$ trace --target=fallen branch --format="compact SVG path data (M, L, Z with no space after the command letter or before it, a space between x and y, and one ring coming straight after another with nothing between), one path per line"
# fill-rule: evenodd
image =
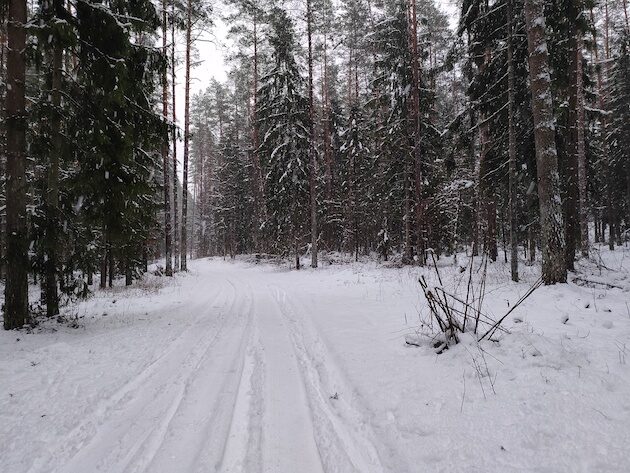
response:
M582 286L585 285L598 285L603 286L610 289L616 289L624 290L628 289L618 285L612 284L608 282L597 281L580 277L574 277L572 280L574 283Z

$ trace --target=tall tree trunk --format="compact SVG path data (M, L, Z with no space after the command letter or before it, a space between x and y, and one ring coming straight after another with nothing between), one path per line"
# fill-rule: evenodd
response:
M582 55L583 43L582 31L578 28L576 43L576 84L577 106L577 120L576 124L578 181L579 199L580 248L583 257L588 257L589 251L588 218L587 193L586 158L585 149L585 103L583 81L583 59Z
M327 39L327 35L324 35L323 56L323 67L322 78L323 82L322 93L323 101L324 149L325 175L325 199L329 204L332 199L332 187L333 183L332 174L332 148L331 144L330 103L328 77L328 62Z
M604 89L604 81L603 74L606 70L606 66L602 67L600 60L599 47L597 40L597 28L593 27L593 33L595 61L597 66L597 94L598 100L597 104L599 109L605 111L607 106ZM610 150L608 140L608 121L607 114L603 113L601 118L602 134L603 143L604 163L608 167ZM595 242L604 242L604 218L600 211L596 212L596 229ZM592 25L597 25L592 7L590 13ZM606 16L605 21L607 22L607 1L606 4ZM607 30L607 23L606 24L606 32Z
M418 45L417 7L416 0L409 0L408 4L409 20L409 32L411 47L412 73L412 106L411 115L412 119L414 186L415 194L415 220L417 247L416 250L418 261L423 266L425 262L426 240L424 220L423 179L421 156L421 141L422 125L420 109L420 61Z
M171 6L171 40L171 74L172 96L172 114L173 128L172 132L173 152L173 173L172 177L173 209L173 243L174 265L174 271L178 270L180 266L180 229L178 223L179 218L178 177L177 171L178 167L177 150L177 136L176 93L176 50L175 46L176 42L175 14L175 1L173 0Z
M484 242L484 251L494 263L497 259L498 254L497 237L496 214L497 213L496 204L495 184L492 180L493 173L490 167L489 156L491 145L491 136L490 123L484 113L480 113L479 133L480 149L479 168L480 172L479 179L479 195L480 201L478 205L479 212L477 220L481 221L481 214L485 215L486 227ZM490 47L485 47L484 54L476 59L480 75L484 75L492 59L492 53Z
M195 199L195 206L198 207L198 218L200 229L197 240L198 241L197 248L197 257L205 257L206 255L204 251L203 236L204 221L205 217L204 194L204 178L205 166L204 168L205 160L206 147L204 144L196 171L199 183L197 195ZM193 235L194 233L194 226L193 224Z
M197 183L198 178L197 174L197 170L195 167L195 173L193 177L192 204L190 210L191 216L190 226L189 239L187 247L189 254L188 258L191 260L193 259L193 254L195 243L195 221L197 217L196 213L197 209L197 200L198 196L197 191L198 190Z
M22 327L28 320L28 245L26 199L26 191L27 185L25 172L26 154L26 130L27 122L25 102L25 81L26 75L25 58L27 9L26 0L8 0L8 46L7 69L6 114L6 215L7 265L5 296L4 328L8 330Z
M0 19L0 81L6 84L6 69L7 43L7 32L6 13ZM2 217L0 215L0 279L4 279L4 259L3 255L4 251L4 244L2 240L4 232L4 225L2 221ZM4 199L0 200L0 205L4 205L6 200L6 194ZM6 169L0 169L0 172L4 173ZM6 149L2 149L1 152L5 153Z
M310 138L309 149L310 160L309 179L310 201L311 242L311 268L317 268L318 264L318 232L317 209L317 188L316 184L317 162L316 151L314 145L314 111L313 88L313 63L312 40L312 9L311 0L306 0L307 16L308 57L308 73L309 117Z
M168 141L168 133L164 138L162 147L164 201L164 216L165 224L164 228L165 236L165 257L166 261L165 268L165 272L166 276L172 276L173 272L172 263L172 245L171 240L172 236L171 219L171 205L169 163L169 159L168 152L169 148ZM165 67L162 76L162 110L164 122L168 122L168 87L167 72ZM167 23L166 0L162 0L162 39L163 53L166 58L167 55Z
M615 212L613 200L613 193L611 188L611 184L613 179L612 172L613 163L612 154L609 147L606 154L606 180L607 184L606 197L606 208L609 231L609 249L612 251L615 247L614 230ZM610 76L609 71L610 47L609 12L607 0L605 2L605 17L604 21L605 29L605 65L603 69L605 75L604 80L604 85L606 90L604 94L604 104L607 105L608 99L608 80ZM605 135L608 135L608 120L605 116Z
M519 278L518 271L518 237L517 233L518 223L517 196L516 146L516 139L514 125L514 107L515 85L513 54L513 13L512 0L508 0L508 40L507 49L508 71L508 133L509 175L509 209L510 231L509 235L510 243L510 256L511 278L513 282L518 282Z
M490 257L491 261L496 261L496 256L493 255L493 247L496 248L496 230L493 225L493 217L492 213L493 207L491 200L491 185L490 178L491 174L488 161L488 153L490 146L490 130L489 125L484 114L480 112L479 137L479 177L478 182L479 188L477 192L478 199L476 207L477 211L476 219L477 228L477 232L484 236L481 239L483 243L483 252ZM484 230L484 222L485 224L485 233Z
M190 73L191 67L190 58L192 26L192 1L188 0L186 15L186 44L185 67L185 78L184 139L183 173L182 192L182 214L181 237L181 271L187 271L187 238L188 188L189 143L190 139L189 133L190 129Z
M561 201L559 191L559 181L551 86L546 38L544 8L544 0L525 0L525 12L529 57L529 73L533 112L537 170L538 191L543 259L542 264L542 279L546 285L560 282L566 282L567 273L566 268Z
M258 38L258 10L254 11L253 28L254 63L253 78L253 109L251 114L252 118L252 158L255 183L255 198L257 225L256 231L257 237L256 251L263 252L265 247L263 233L261 229L267 218L263 176L258 149L260 145L260 137L259 126L257 118L258 108L258 99L257 95L259 75Z
M47 170L47 181L45 202L46 216L46 238L45 245L46 259L45 266L46 306L47 316L51 317L59 314L59 300L57 279L58 269L58 257L59 199L59 167L62 150L61 119L60 115L63 60L63 51L60 41L60 34L55 30L52 48L51 95L51 103L54 116L51 122L52 147ZM64 6L62 0L55 0L48 3L51 8L49 20L53 21Z
M577 150L577 110L578 106L577 93L577 58L576 29L575 20L576 16L573 4L571 4L568 10L572 23L567 40L569 47L569 62L568 105L566 127L560 131L563 135L563 147L559 149L559 170L561 177L561 193L563 209L565 237L565 261L568 269L573 270L579 232L579 202L578 179Z

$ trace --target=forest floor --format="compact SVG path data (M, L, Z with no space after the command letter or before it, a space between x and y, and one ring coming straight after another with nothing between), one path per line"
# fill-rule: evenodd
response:
M320 269L299 271L241 260L206 259L192 262L190 272L170 279L148 276L131 289L119 287L96 292L93 298L64 307L64 317L76 323L46 321L31 331L0 332L0 473L127 473L268 472L272 473L561 472L630 472L630 250L621 248L612 253L600 248L596 260L582 262L568 284L539 288L504 321L509 332L478 344L470 338L438 355L429 342L418 347L406 345L406 336L426 331L427 306L417 281L421 273L434 282L433 269L385 267L373 262L325 264ZM521 266L522 283L511 283L507 264L489 265L484 310L499 317L536 281L540 268ZM467 275L451 258L438 261L445 287L456 292L465 288Z

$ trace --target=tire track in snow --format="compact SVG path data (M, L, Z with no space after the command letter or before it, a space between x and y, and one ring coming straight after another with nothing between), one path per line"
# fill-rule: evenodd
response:
M163 358L172 352L176 345L175 344L196 327L199 321L204 315L203 311L198 309L202 309L206 304L205 300L204 302L195 304L195 310L201 314L194 319L194 321L189 321L184 325L184 329L168 342L167 348L162 350L156 357L152 359L145 365L140 367L137 376L140 376ZM67 374L72 372L76 366L82 364L83 360L70 358L63 366L63 369L59 372L50 374L53 377L47 380L48 385L44 398L54 397L61 380L65 378ZM85 346L99 346L102 339L115 339L119 334L123 334L130 329L124 326L112 329L108 329L103 333L86 337L77 338L72 345ZM109 400L115 398L119 392L124 391L130 383L134 383L135 377L129 379L105 399L99 400L97 412L106 406ZM219 288L212 294L212 305L214 306L219 298L222 294ZM173 305L158 309L156 313L164 314L174 310ZM42 346L39 350L49 351L52 347L60 342L56 342L49 345Z
M249 349L245 358L245 368L241 374L241 383L232 416L223 457L217 470L224 473L323 473L324 471L314 435L311 415L299 371L299 363L292 347L289 330L277 304L266 287L257 281L257 287L252 293L255 301L254 328Z
M139 421L140 413L152 406L162 407L173 396L177 396L176 383L168 383L173 373L178 373L177 368L182 365L190 367L200 350L195 350L205 338L221 329L225 319L236 299L235 293L226 298L227 292L220 288L207 299L197 302L188 310L198 311L199 315L172 340L160 354L113 394L101 402L95 412L77 426L64 439L64 444L52 449L53 458L46 461L49 467L54 466L51 471L68 472L98 471L101 466L108 472L125 471L116 467L117 462L111 457L122 452L139 449L149 436L152 424L144 425ZM223 299L218 319L211 319L218 301ZM209 322L204 330L200 330L200 324L206 318ZM198 290L204 281L193 288ZM142 406L148 399L149 407ZM87 463L86 467L79 466ZM180 381L182 375L178 374Z
M396 455L393 438L388 431L377 437L369 419L374 416L370 409L362 403L357 390L348 381L328 351L312 323L304 317L305 305L297 306L283 289L273 285L277 302L290 327L293 346L303 368L303 377L312 411L315 417L316 437L321 451L326 452L324 456L326 471L344 473L351 471L358 473L381 473L389 470L383 465L382 457ZM404 471L413 471L409 464ZM339 399L331 399L336 393Z
M261 355L261 347L258 343L249 347L246 355L242 378L237 397L225 449L219 470L225 473L262 473L262 424L263 402L264 370ZM259 336L253 334L252 338Z
M184 471L193 473L198 472L219 471L220 466L227 439L239 389L242 380L246 347L250 340L252 320L253 300L250 292L241 297L236 285L228 280L234 291L236 301L228 314L233 324L224 331L213 348L200 363L202 369L195 373L188 390L178 406L150 462L144 462L144 469L137 471L162 472Z
M132 473L148 471L156 471L150 467L160 449L163 448L167 433L172 425L175 417L181 414L182 407L186 404L187 396L193 388L193 384L197 382L198 375L204 365L207 361L208 356L225 330L227 319L232 316L235 311L238 312L237 303L239 300L236 288L230 280L226 280L233 292L232 300L229 308L222 315L222 323L209 343L204 350L203 354L197 361L193 370L185 379L183 383L181 383L180 390L169 407L167 414L161 418L158 424L158 428L151 432L143 441L139 448L132 452L134 457L129 458L126 464L125 473Z

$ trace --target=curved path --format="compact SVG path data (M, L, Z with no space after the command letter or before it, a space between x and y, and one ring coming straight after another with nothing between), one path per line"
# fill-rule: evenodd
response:
M97 408L80 421L58 445L51 446L48 456L34 459L30 472L39 472L46 463L56 473L105 472L109 473L238 472L300 473L351 472L371 473L381 471L377 451L366 433L355 429L356 417L349 413L345 426L343 413L335 413L337 402L320 379L322 366L317 366L307 344L314 342L319 352L322 347L312 329L295 311L294 303L284 291L270 284L244 266L215 262L198 266L198 274L184 280L182 294L185 303L168 316L174 323L171 330L176 333L161 346L133 377L98 403Z

